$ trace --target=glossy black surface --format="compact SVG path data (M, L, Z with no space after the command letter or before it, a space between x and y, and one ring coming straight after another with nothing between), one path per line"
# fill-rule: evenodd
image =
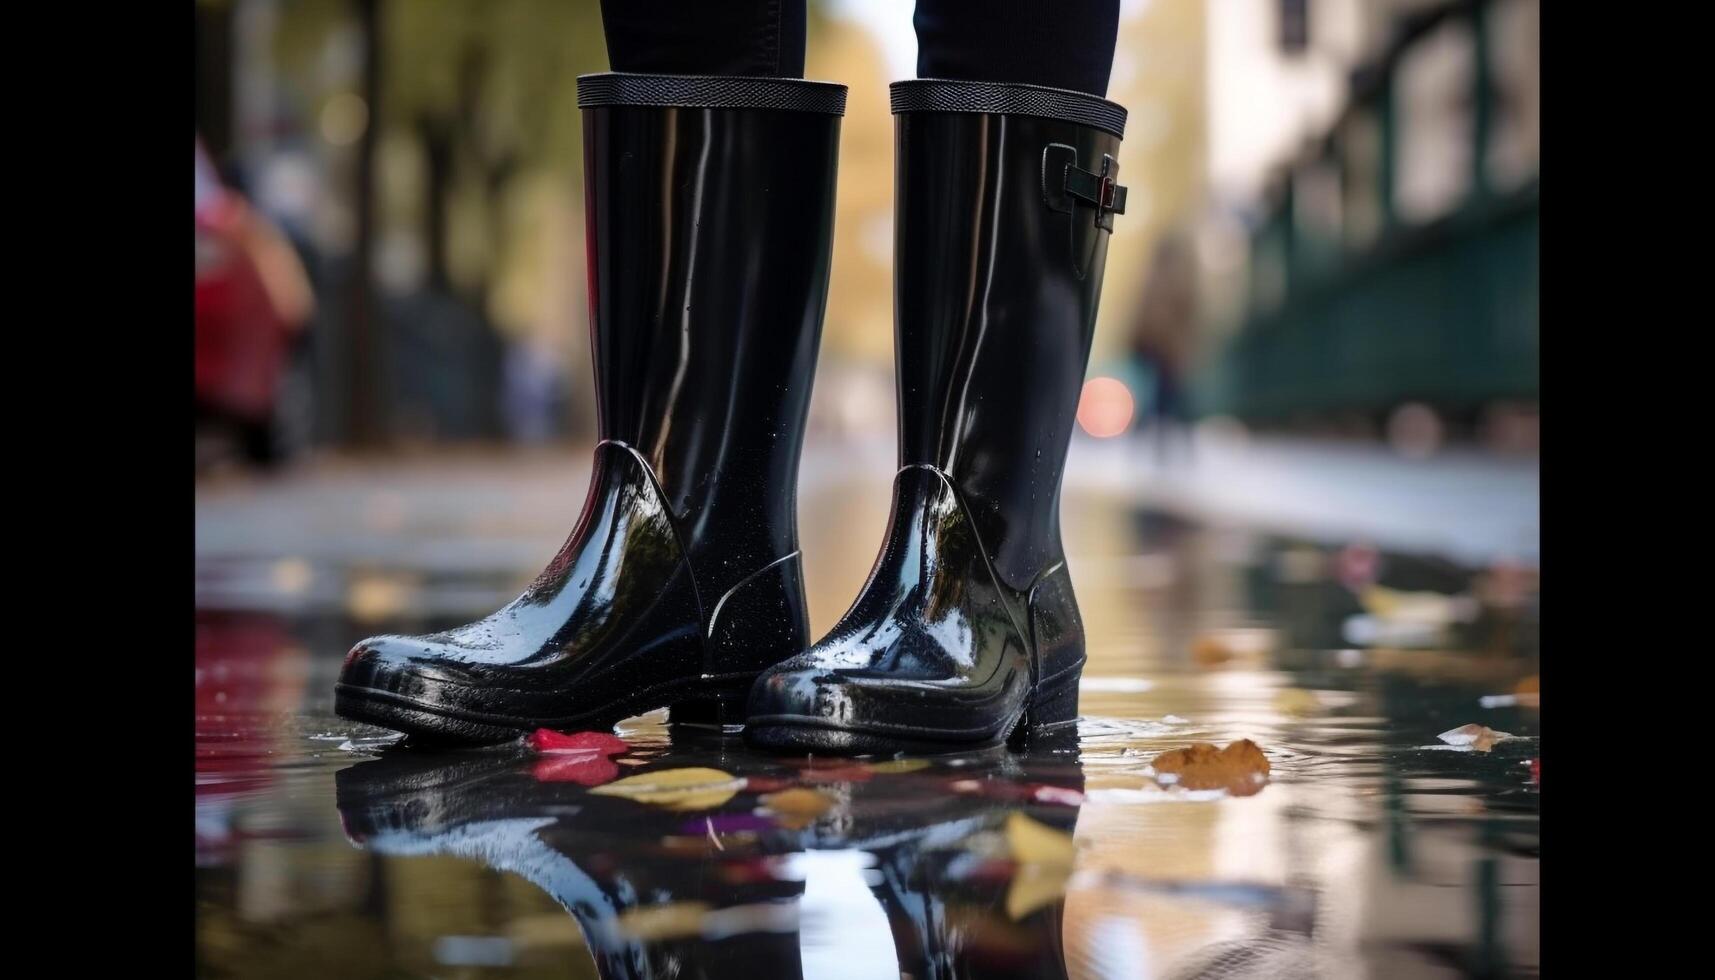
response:
M1086 454L1117 446L1077 441L1066 479L1063 531L1088 637L1075 759L1036 739L1023 754L996 748L885 762L763 755L654 713L617 726L630 752L587 767L511 745L473 753L395 752L392 734L332 716L332 686L344 649L369 632L432 632L501 605L553 552L541 540L577 516L557 499L585 459L442 461L397 491L397 462L232 487L199 487L196 641L196 975L371 980L402 977L592 978L598 966L579 918L521 875L544 850L562 849L595 882L631 881L629 939L650 963L673 957L685 978L726 951L794 937L803 977L894 978L922 961L912 944L941 948L972 971L1049 972L1057 949L1074 978L1537 976L1540 958L1539 709L1532 697L1541 668L1538 575L1388 550L1369 563L1380 586L1419 595L1393 613L1352 589L1342 546L1188 521L1117 498ZM863 580L874 555L845 553L853 526L884 528L893 446L874 447L850 476L854 448L807 442L801 523L813 622L831 624ZM378 849L380 819L364 829L352 778L378 756L431 789L495 767L511 774L416 798L425 838L457 808L473 846ZM1160 752L1241 738L1257 741L1274 766L1268 784L1247 795L1161 784L1150 765ZM678 767L714 767L746 780L745 789L709 809L686 813L594 793L607 780ZM774 850L786 820L757 812L785 772L834 800L785 855ZM1015 812L1058 828L1044 805L1078 810L1070 865L1014 852L1005 830ZM1422 592L1478 604L1480 616L1426 634ZM1469 722L1514 734L1486 752L1446 744L1436 735ZM1018 908L1064 908L1058 936L1030 911L1019 918L992 897L1003 888ZM1076 786L1080 769L1085 797L1043 796L1038 784ZM1361 623L1386 631L1369 644L1345 638ZM377 581L405 583L383 608ZM891 898L925 914L921 933ZM498 537L518 550L483 561ZM1408 462L1399 479L1424 480L1421 462ZM484 506L508 511L500 531ZM752 976L794 975L764 964ZM514 837L491 834L516 819Z
M381 636L365 640L349 653L338 687L339 713L434 741L491 742L543 725L604 727L630 714L672 703L696 721L734 721L749 683L760 670L803 648L809 638L795 523L795 485L828 280L839 118L823 112L604 105L583 110L593 356L601 439L583 517L558 555L525 593L500 611L469 626L424 637Z
M751 693L747 723L754 744L786 750L862 753L933 742L988 742L1071 720L1077 712L1076 683L1084 659L1082 626L1064 560L1059 517L1061 477L1090 347L1109 236L1103 212L1064 194L1067 165L1100 171L1103 157L1117 157L1118 138L1102 130L1038 116L904 111L897 116L896 323L900 458L889 530L872 575L844 617L813 648L764 674Z
M677 976L771 978L873 975L849 957L831 966L803 953L802 927L859 934L873 922L821 923L826 897L806 892L806 878L840 879L822 859L852 866L885 917L887 935L870 935L869 946L895 962L896 975L919 977L1046 977L1067 975L1060 925L1066 872L1018 843L1023 833L1069 851L1085 785L1074 736L1023 759L995 749L887 771L790 764L747 753L732 739L712 737L675 745L672 754L623 770L627 777L695 765L729 776L736 787L724 800L704 800L683 810L591 792L579 783L579 764L513 754L441 756L396 751L337 772L337 806L349 841L386 857L456 856L522 877L546 893L574 919L603 980ZM785 816L768 810L769 791L789 783L827 807L817 815Z

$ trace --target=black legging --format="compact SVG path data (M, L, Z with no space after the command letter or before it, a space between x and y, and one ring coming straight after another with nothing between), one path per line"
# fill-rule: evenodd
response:
M1074 90L1105 97L1117 38L1119 0L917 0L913 24L919 41L918 77L972 81L1026 83ZM806 0L602 0L602 15L610 65L614 71L659 74L803 77L805 56Z

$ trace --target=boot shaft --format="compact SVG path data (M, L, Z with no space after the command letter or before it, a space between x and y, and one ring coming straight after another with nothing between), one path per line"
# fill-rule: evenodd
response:
M584 514L553 560L519 598L479 621L428 636L371 636L348 652L336 690L336 712L427 740L467 744L500 742L537 728L602 729L632 714L669 706L674 720L723 725L757 673L804 648L809 626L797 554L794 489L827 287L841 86L789 80L606 74L579 79L585 141L586 225L591 334L599 435Z
M795 80L605 74L580 78L579 101L583 111L589 297L599 436L628 445L644 459L668 501L710 608L736 581L796 552L795 486L829 276L839 121L845 102L844 86Z
M949 476L969 508L999 578L1021 592L1062 557L1058 517L1061 477L1092 340L1113 213L1123 207L1123 192L1112 185L1125 110L1094 96L1032 86L923 80L895 83L891 95L896 119L896 335L901 465L932 465Z

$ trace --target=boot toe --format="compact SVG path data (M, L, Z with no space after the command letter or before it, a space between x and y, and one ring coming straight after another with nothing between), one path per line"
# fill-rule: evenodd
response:
M966 690L925 681L904 681L859 670L846 671L788 661L763 674L753 686L747 712L747 730L753 743L766 747L847 754L891 751L898 748L920 748L986 742L1001 737L1012 714L999 703L1010 700L984 691Z
M443 657L437 656L434 644L421 637L383 635L364 639L346 654L338 682L344 688L384 692L413 700L444 701L450 691L468 686L472 680L466 672Z
M334 713L348 719L401 732L417 741L447 744L489 744L510 739L534 726L528 719L512 717L529 706L515 693L485 682L427 638L389 635L369 638L356 645L346 656L335 691Z
M857 709L851 696L852 691L835 672L819 666L795 666L789 661L761 674L752 687L746 716L754 720L820 720L832 724L848 724L854 721Z

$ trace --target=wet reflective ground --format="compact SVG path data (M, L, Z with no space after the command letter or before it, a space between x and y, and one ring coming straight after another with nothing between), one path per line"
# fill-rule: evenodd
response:
M431 756L330 715L331 685L343 651L370 632L443 628L489 611L538 570L576 515L582 485L555 474L252 487L199 492L197 657L197 956L201 975L260 977L1354 977L1535 976L1539 967L1539 668L1535 572L1502 564L1469 569L1431 558L1191 523L1099 493L1068 490L1065 535L1090 642L1077 734L1038 740L1026 750L855 761L756 755L727 733L667 729L656 714L620 725L624 754L541 755L522 745ZM814 622L826 627L864 577L885 515L885 472L807 486L801 510ZM1162 751L1251 738L1270 759L1269 778L1195 787L1160 776L1151 764ZM1470 723L1515 737L1456 746L1437 736Z

